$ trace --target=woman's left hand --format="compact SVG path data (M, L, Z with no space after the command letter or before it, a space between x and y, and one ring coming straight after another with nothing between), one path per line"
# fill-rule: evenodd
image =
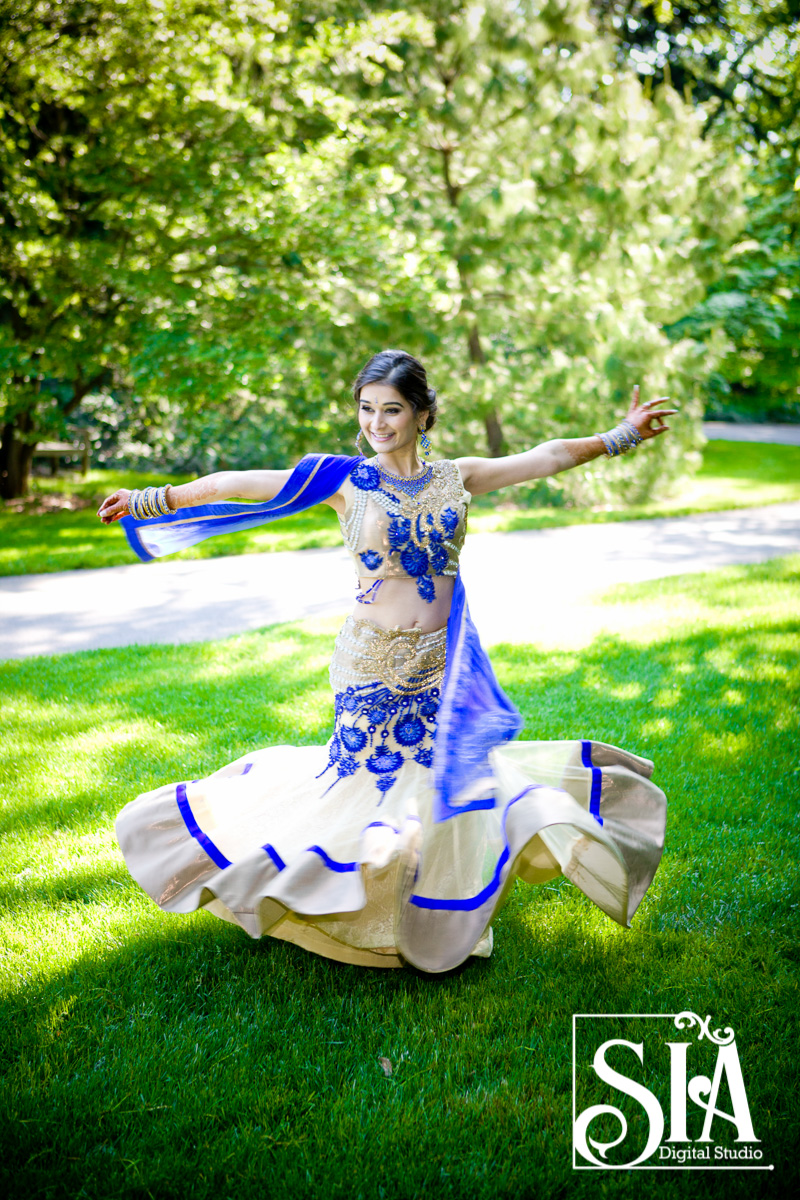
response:
M655 407L667 401L669 397L665 396L639 404L639 384L633 386L633 395L630 408L625 418L636 427L643 440L657 436L667 431L669 427L663 418L676 414L679 410L674 408L664 409Z

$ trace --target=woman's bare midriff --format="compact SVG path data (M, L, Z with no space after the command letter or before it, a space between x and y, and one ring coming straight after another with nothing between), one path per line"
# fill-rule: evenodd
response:
M406 629L417 628L424 632L432 632L446 626L449 616L454 584L453 577L433 577L436 598L430 603L419 596L415 580L408 578L394 578L384 579L379 587L370 595L370 600L375 597L374 603L355 603L351 614L357 619L367 619L385 629ZM374 577L365 577L360 580L362 595L376 582Z

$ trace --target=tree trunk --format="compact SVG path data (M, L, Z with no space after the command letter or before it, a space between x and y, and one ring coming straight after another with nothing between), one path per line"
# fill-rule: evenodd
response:
M24 496L30 489L31 464L37 441L26 441L25 436L31 434L34 428L35 409L30 408L19 413L15 420L4 423L0 437L0 499L12 499ZM111 374L104 368L86 381L80 377L72 384L73 396L62 408L63 415L71 413L93 389L99 386ZM85 435L83 463L85 473L88 463L88 431ZM52 474L57 474L57 464L54 458ZM40 382L36 381L35 392L39 392ZM34 396L32 400L35 405L38 397Z
M504 441L502 428L496 408L491 408L484 415L484 420L490 457L498 457L502 454ZM456 185L452 178L450 166L451 148L442 148L443 176L449 201L452 208L457 211L462 187ZM480 333L476 318L468 330L468 342L470 362L474 365L484 367L486 361L480 339ZM461 262L456 260L457 268L464 298L472 305L472 293L470 279Z
M496 409L491 408L484 415L484 423L486 431L488 448L491 457L499 457L503 454L504 440L502 428ZM474 365L485 366L485 357L480 340L479 330L476 321L469 330L468 340L470 360Z
M2 428L2 436L0 440L0 497L7 500L24 496L30 490L30 477L31 465L36 443L23 441L24 435L31 432L33 425L33 414L29 412L22 412L15 421L6 422Z
M503 431L495 409L491 409L484 417L488 446L491 457L501 457L503 450Z

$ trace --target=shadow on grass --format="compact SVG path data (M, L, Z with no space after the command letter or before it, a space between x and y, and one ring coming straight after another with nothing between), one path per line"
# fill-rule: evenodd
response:
M11 882L4 885L2 891L3 905L19 919L28 910L44 912L65 905L104 905L118 903L122 893L135 894L136 889L117 850L115 857L118 861L114 866L87 865L66 867L57 872L52 871L43 879L33 879L27 871L20 872Z
M288 1194L351 1197L353 1176L365 1178L364 1195L508 1197L533 1194L595 1196L597 1181L571 1175L571 1014L692 1010L735 1028L754 1121L770 1161L787 1164L793 1155L794 1065L797 1013L786 962L763 927L747 938L618 930L591 911L571 889L534 890L518 885L495 927L497 947L492 961L473 960L456 972L433 978L408 970L367 970L336 964L270 938L257 942L204 914L181 919L143 910L98 926L95 948L0 1006L6 1073L3 1171L26 1196L181 1196L188 1177L196 1195L263 1196L264 1179L278 1181ZM745 1176L701 1180L670 1176L670 1192L683 1197L752 1195ZM651 1175L641 1181L638 1195L663 1195Z

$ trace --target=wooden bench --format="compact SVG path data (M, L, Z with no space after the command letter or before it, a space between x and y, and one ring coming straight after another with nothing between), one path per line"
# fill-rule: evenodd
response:
M51 463L51 476L57 476L60 458L81 456L81 474L85 477L89 468L89 439L85 437L81 443L73 444L62 442L42 442L37 445L33 453L33 458L49 458Z

